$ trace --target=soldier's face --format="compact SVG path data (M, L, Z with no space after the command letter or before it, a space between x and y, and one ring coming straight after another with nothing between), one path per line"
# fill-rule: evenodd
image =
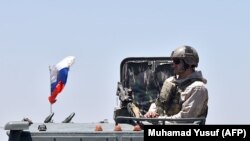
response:
M185 71L184 66L183 60L177 59L173 59L172 69L173 68L174 69L174 73L178 75L184 72Z

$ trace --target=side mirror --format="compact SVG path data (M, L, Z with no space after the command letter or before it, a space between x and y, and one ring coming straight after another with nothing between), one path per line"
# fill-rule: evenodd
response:
M72 113L63 121L61 122L64 123L69 123L75 115L74 111L73 113Z
M44 123L47 123L52 122L52 117L54 116L54 112L52 113L48 116L46 118L44 121Z

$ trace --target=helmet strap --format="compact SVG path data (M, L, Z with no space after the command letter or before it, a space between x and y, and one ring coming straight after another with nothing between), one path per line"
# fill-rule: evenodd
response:
M185 71L191 67L189 64L188 64L183 60L182 59L183 65L183 70Z

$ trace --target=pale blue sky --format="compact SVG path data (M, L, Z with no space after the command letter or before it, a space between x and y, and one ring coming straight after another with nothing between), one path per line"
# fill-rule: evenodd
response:
M163 0L152 1L146 0L139 0L135 1L129 0L124 1L114 0L93 0L89 1L83 0L45 0L41 1L23 0L15 0L11 1L0 1L0 58L1 62L0 101L0 126L3 127L8 121L19 120L26 116L35 122L42 122L51 110L47 99L49 95L49 71L48 66L56 63L65 57L71 55L76 56L76 61L70 70L67 84L63 92L58 96L58 100L53 107L55 122L60 122L72 112L76 113L73 122L94 122L106 119L112 122L114 108L116 104L116 89L119 76L120 62L127 57L134 57L169 56L172 50L181 45L190 45L197 49L200 56L200 63L198 69L202 71L204 76L208 81L207 87L209 92L209 110L206 124L250 124L249 100L250 96L249 81L250 77L249 73L250 65L247 60L250 60L249 52L250 38L250 2L246 0L235 1L229 0L211 0L206 2L195 0L184 1L177 0L173 1ZM0 129L0 140L7 140L6 132Z

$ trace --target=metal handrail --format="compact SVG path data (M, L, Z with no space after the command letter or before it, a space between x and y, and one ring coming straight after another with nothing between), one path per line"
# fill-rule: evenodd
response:
M164 126L166 121L172 122L183 123L191 123L201 125L205 125L206 119L207 118L184 118L176 119L160 118L147 118L141 117L143 118L130 117L122 116L118 116L117 115L116 120L131 120L139 122L144 121L152 122L155 123L155 122L162 123Z

